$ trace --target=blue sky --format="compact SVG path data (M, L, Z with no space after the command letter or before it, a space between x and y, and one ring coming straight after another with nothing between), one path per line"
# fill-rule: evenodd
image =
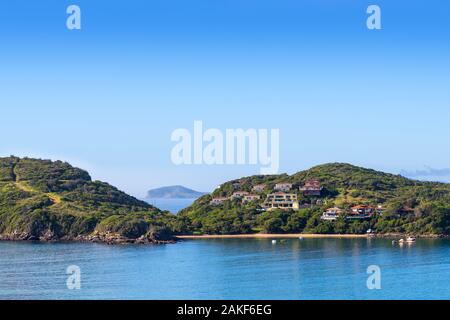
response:
M2 117L0 155L5 156L12 154L66 160L89 171L94 178L109 182L137 196L143 196L148 188L180 183L206 192L225 180L258 173L260 166L176 166L171 163L170 153L174 143L170 141L170 133L177 128L192 129L194 120L202 120L206 128L280 128L280 171L291 173L325 162L346 162L396 173L401 171L414 172L429 167L437 169L450 168L450 144L450 5L448 1L266 0L79 1L43 0L33 2L17 0L0 4L0 105ZM382 30L371 31L366 28L366 7L371 4L380 5L382 12ZM79 4L82 14L82 30L69 31L66 27L66 7L71 4ZM432 175L433 180L444 180L450 177Z

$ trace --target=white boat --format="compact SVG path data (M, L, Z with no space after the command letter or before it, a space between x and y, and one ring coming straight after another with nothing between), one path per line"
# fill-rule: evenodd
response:
M406 241L406 242L411 243L415 242L417 240L413 237L408 237Z

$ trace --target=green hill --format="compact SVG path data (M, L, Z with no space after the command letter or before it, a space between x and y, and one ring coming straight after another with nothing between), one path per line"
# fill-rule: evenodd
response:
M15 240L81 240L115 242L130 242L138 240L140 242L153 242L171 240L172 226L175 222L175 217L129 195L104 182L93 181L87 172L72 166L65 162L12 157L0 158L0 238Z
M370 228L378 233L406 233L420 235L450 235L450 184L414 181L400 176L340 163L321 165L293 175L253 176L227 182L222 185L210 195L204 195L176 216L156 208L125 193L106 183L92 180L86 171L73 167L66 162L12 157L0 158L0 240L68 240L95 241L113 243L130 242L149 243L171 241L174 234L244 234L260 232L269 233L364 233ZM300 208L270 210L264 204L268 195L273 193L276 183L290 183L293 187L286 193L295 195ZM351 207L357 205L382 206L382 210L370 216L356 219L349 213ZM343 212L335 221L322 220L322 213L331 207L339 207ZM311 179L321 184L320 194L310 194L300 189ZM229 199L236 192L246 192L250 195L257 194L261 199L251 199L246 202L241 198ZM265 185L261 190L253 190L256 185ZM220 203L210 203L214 197Z
M410 180L404 177L342 163L333 163L317 166L293 175L253 176L227 182L214 191L212 195L207 195L200 198L190 207L185 209L179 213L179 219L183 219L191 233L228 234L261 232L270 233L365 233L369 228L380 234L395 233L407 233L419 235L450 235L450 184ZM264 210L263 205L267 195L274 192L275 183L289 183L293 185L288 193L297 195L300 210ZM244 203L241 199L223 199L217 204L210 203L213 198L229 198L235 191L245 191L251 194L256 193L252 188L263 183L266 187L258 193L261 199ZM369 217L355 219L350 213L351 207L358 205L368 205L375 209L381 206L379 211ZM319 195L311 195L299 189L309 180L318 180L322 188ZM336 220L328 221L321 219L322 213L331 207L339 207L343 212Z

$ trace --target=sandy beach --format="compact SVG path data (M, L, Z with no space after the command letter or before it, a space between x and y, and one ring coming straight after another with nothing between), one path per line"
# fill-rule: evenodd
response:
M238 234L236 235L193 235L177 236L177 238L184 239L224 239L228 238L233 239L256 238L261 238L263 239L268 238L272 239L289 238L301 238L299 237L306 238L365 238L369 236L362 234L361 235L355 234Z

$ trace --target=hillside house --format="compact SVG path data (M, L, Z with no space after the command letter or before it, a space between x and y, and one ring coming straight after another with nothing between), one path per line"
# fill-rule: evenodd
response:
M213 198L210 202L210 205L219 205L228 200L230 200L226 197L215 197L217 198Z
M243 202L251 202L256 201L260 199L260 195L252 194L247 194L249 195L244 195L243 198Z
M236 199L240 199L247 195L249 195L249 192L245 191L238 191L234 192L230 198L233 200Z
M320 196L322 192L323 187L321 185L320 181L316 180L307 180L304 185L305 186L300 187L299 190L302 191L305 196Z
M240 181L233 181L232 184L233 188L236 189L240 189L244 183L246 181L242 180L238 180Z
M368 218L372 216L374 212L374 208L370 206L364 205L359 205L351 208L349 218L359 219Z
M291 190L293 185L291 184L293 183L277 183L274 188L274 190L279 191L286 192Z
M252 191L255 192L259 192L257 193L263 192L266 187L266 184L259 184L254 186L253 185Z
M286 193L282 192L277 192L268 195L263 205L263 208L270 211L271 210L277 209L290 210L297 210L299 209L299 205L297 195L295 194Z
M321 219L330 221L331 220L336 220L337 218L343 214L343 210L337 207L333 207L326 210L327 211L323 213Z

